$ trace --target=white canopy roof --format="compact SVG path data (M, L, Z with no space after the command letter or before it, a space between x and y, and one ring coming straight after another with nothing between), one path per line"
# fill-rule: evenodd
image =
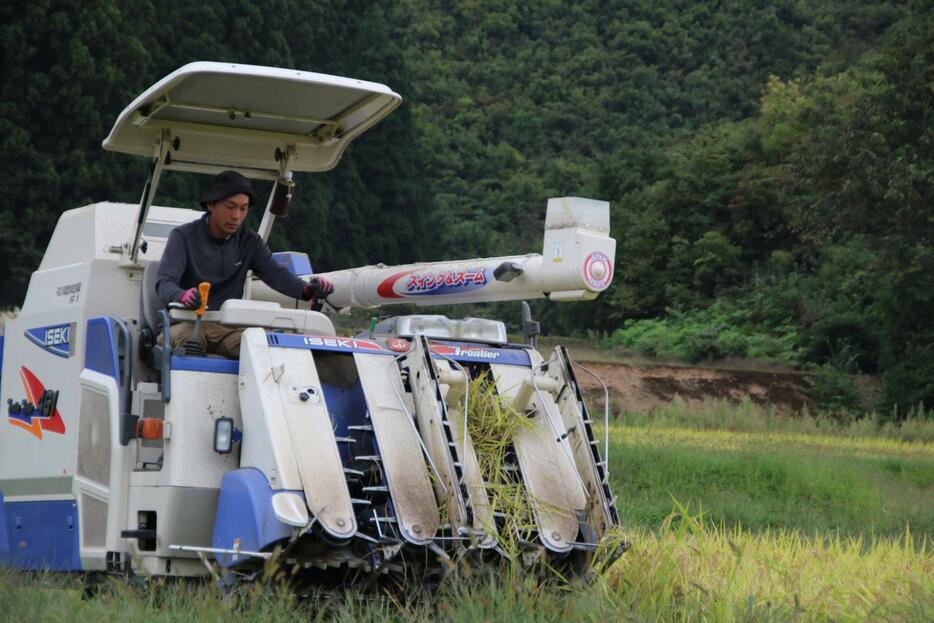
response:
M157 158L163 134L168 140L167 168L210 173L231 167L255 178L280 169L280 157L291 152L290 169L294 171L325 171L334 168L350 141L380 120L401 103L401 97L385 85L353 79L296 70L214 62L195 62L184 66L160 80L139 96L121 113L103 144L104 149Z

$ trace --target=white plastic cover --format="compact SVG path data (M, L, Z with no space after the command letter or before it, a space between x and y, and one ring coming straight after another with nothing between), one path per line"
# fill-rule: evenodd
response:
M348 78L288 69L213 62L195 62L184 66L160 80L135 99L119 116L103 144L104 149L149 157L158 155L163 132L168 132L170 162L180 169L212 171L221 166L243 170L279 170L276 153L284 154L294 148L293 171L325 171L334 167L351 140L383 118L401 102L401 97L385 85Z

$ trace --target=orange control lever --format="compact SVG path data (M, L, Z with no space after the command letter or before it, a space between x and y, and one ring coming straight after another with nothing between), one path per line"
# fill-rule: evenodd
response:
M201 282L198 286L200 297L200 306L195 311L196 316L201 317L204 313L207 307L209 294L211 286L210 282Z

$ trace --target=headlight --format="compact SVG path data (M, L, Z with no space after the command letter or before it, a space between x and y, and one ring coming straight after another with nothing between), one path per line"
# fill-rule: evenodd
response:
M215 420L214 433L214 451L221 454L229 454L232 450L234 439L234 426L232 418L226 417L220 417Z

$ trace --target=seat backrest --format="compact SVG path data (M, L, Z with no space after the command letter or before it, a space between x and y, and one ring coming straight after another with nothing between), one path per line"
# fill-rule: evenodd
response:
M140 320L143 325L149 327L153 332L157 332L161 329L161 325L159 315L159 311L163 306L156 291L156 284L158 276L159 261L151 261L145 267L143 273L140 294Z

